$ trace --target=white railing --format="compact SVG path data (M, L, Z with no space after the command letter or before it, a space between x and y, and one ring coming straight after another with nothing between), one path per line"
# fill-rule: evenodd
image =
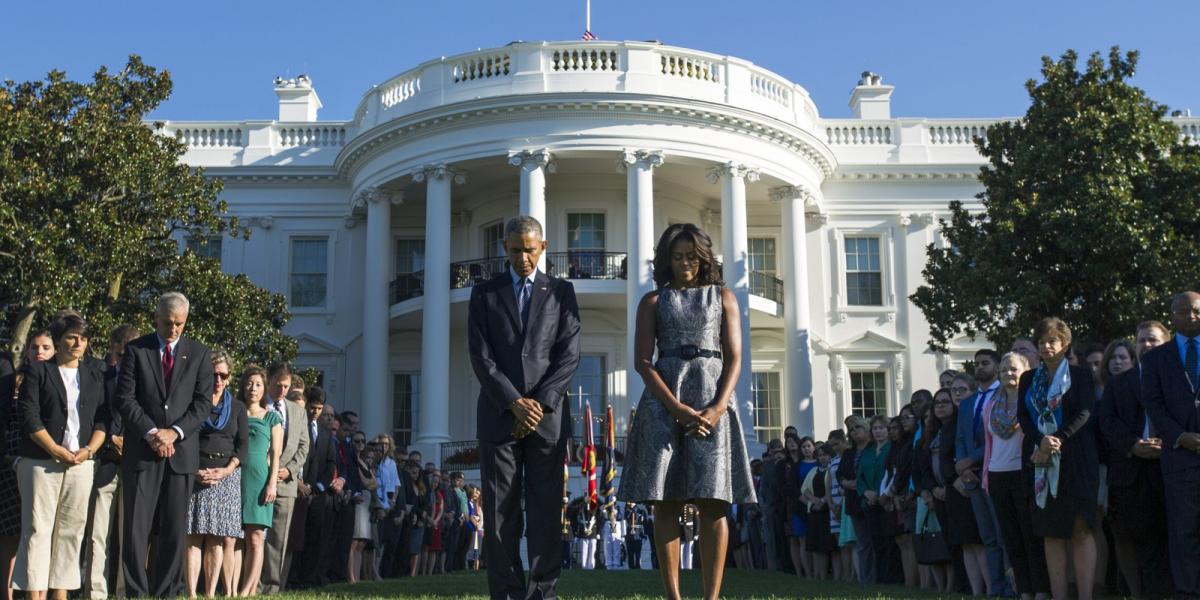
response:
M610 49L597 49L585 47L559 50L555 50L552 55L551 69L556 72L603 71L619 71L619 55L617 51Z
M662 53L661 58L661 73L667 76L716 83L720 83L720 70L717 64L713 61L699 57L679 54L673 54Z
M389 109L404 102L409 99L414 97L421 91L421 80L419 72L389 82L386 86L380 93L380 99L383 106Z
M505 52L490 52L472 55L458 60L454 63L452 79L453 83L461 83L487 79L506 77L511 74L511 56Z
M212 125L213 126L185 127L173 130L175 137L189 148L203 149L218 148L234 148L243 146L243 136L242 129L235 125L226 126Z
M780 80L760 73L751 73L751 91L756 94L763 96L785 107L791 107L791 85Z
M286 124L278 126L277 130L279 137L279 145L284 148L303 147L313 147L317 148L330 147L340 147L346 144L346 127L342 125L320 124L292 125Z
M981 123L977 122L961 123L932 124L928 127L929 143L933 145L974 145L976 137L986 141L987 127L994 122Z
M862 122L836 125L826 125L826 142L831 145L893 145L892 123L888 122L879 123Z
M1175 117L1173 119L1180 130L1182 137L1192 143L1200 142L1200 118Z

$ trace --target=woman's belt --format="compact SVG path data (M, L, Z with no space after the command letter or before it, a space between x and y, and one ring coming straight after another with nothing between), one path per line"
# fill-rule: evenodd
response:
M659 351L659 358L679 358L685 360L692 360L696 358L711 358L720 359L722 355L721 351L715 350L703 349L693 345L682 345L677 349L669 349Z

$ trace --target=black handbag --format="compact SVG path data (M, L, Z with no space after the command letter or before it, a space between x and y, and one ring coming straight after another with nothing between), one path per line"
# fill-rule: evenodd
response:
M930 516L932 515L936 518L935 512L931 508L926 514L922 524L922 532L915 536L914 548L918 564L927 565L947 563L951 561L949 547L939 523L936 531L931 531L929 525Z

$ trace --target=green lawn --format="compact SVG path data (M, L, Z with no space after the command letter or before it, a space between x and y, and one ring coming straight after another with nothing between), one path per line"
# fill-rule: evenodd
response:
M739 600L755 600L804 598L823 599L900 598L936 598L933 594L896 586L877 586L868 588L849 584L801 581L789 575L759 571L746 572L730 569L726 573L722 597ZM482 572L443 575L363 583L354 586L342 585L328 587L318 592L299 592L280 595L281 600L303 600L323 598L401 598L415 600L439 600L444 599L487 600L486 579ZM661 585L657 571L590 571L570 570L564 572L559 587L559 596L564 600L648 600L661 597ZM682 585L685 598L701 598L702 583L699 571L690 571L683 574Z

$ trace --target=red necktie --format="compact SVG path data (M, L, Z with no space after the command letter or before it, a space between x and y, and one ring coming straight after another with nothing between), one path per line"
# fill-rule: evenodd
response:
M164 387L169 390L170 378L173 367L173 358L170 344L165 344L162 360L162 366Z

